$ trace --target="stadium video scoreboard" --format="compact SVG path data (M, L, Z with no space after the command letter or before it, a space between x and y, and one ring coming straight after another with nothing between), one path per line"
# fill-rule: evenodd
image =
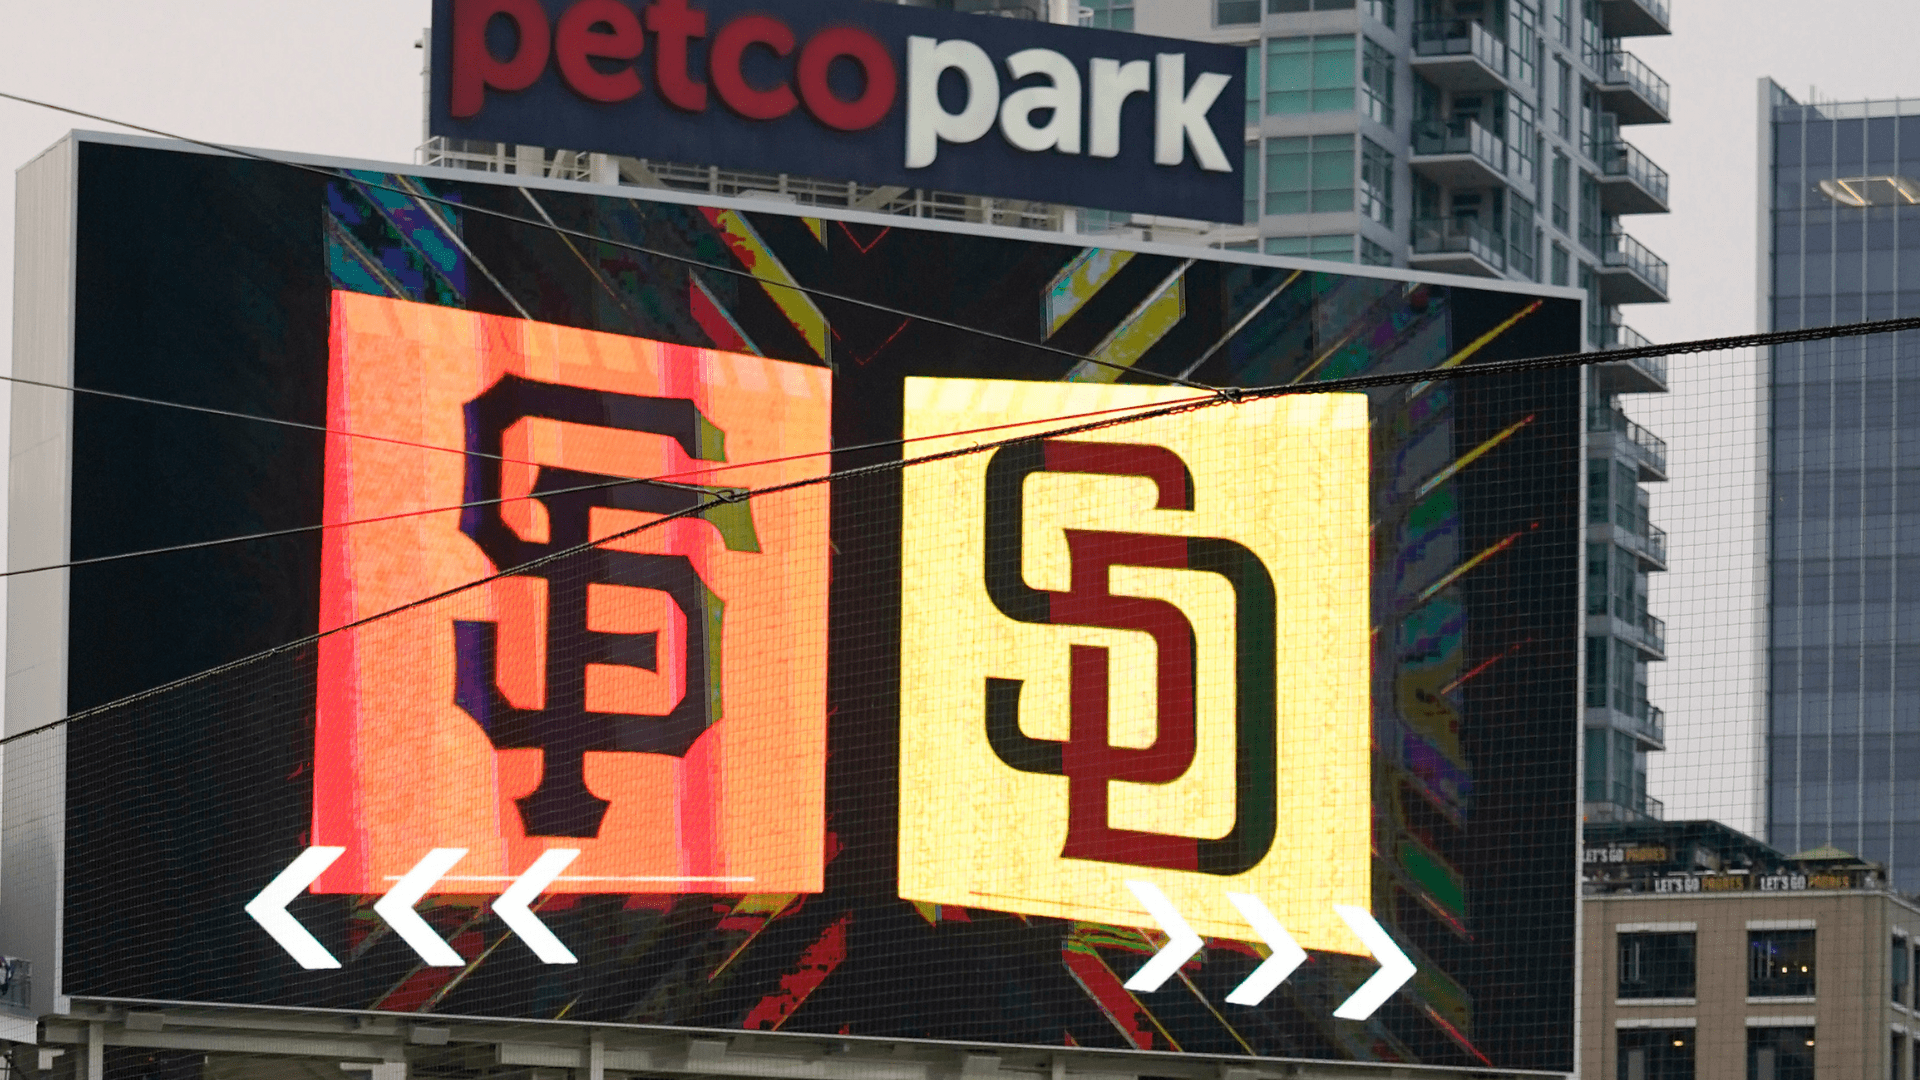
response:
M1580 383L1575 370L1485 375L1223 402L1203 388L1312 382L1576 350L1578 301L1373 271L690 196L333 163L306 170L113 136L68 140L22 174L23 209L71 215L72 233L30 256L71 285L72 346L22 356L22 373L129 397L16 398L14 441L57 480L13 487L14 567L262 533L265 537L15 579L7 731L110 706L8 748L0 951L33 959L37 1014L59 999L197 1002L1546 1070L1569 1069L1575 915ZM339 631L175 686L175 680L335 627Z

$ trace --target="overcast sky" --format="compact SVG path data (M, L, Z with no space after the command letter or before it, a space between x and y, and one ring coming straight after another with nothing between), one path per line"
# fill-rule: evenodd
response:
M55 4L0 0L0 89L217 142L408 162L421 138L421 53L413 47L429 17L428 0L334 0L328 2L65 0ZM1909 0L1858 0L1844 5L1770 0L1673 0L1673 37L1631 41L1628 46L1672 84L1672 125L1629 128L1624 134L1672 176L1672 215L1629 218L1628 230L1671 265L1671 305L1628 308L1626 322L1660 343L1755 330L1756 80L1770 74L1803 101L1814 91L1825 101L1920 94L1920 69L1912 60L1920 35L1920 4ZM1753 764L1724 761L1754 748L1728 736L1743 720L1750 731L1759 701L1709 677L1730 667L1716 658L1757 614L1738 599L1754 575L1738 561L1756 550L1737 535L1740 519L1712 511L1715 498L1728 499L1728 460L1745 454L1754 431L1741 417L1737 380L1679 358L1670 399L1631 406L1672 441L1673 482L1656 493L1656 517L1674 534L1675 570L1655 595L1666 600L1675 661L1657 682L1666 695L1673 752L1656 772L1655 792L1689 813L1712 812L1755 830ZM22 105L0 101L0 294L11 297L13 171L74 126L104 127ZM10 357L11 304L0 302L0 357Z

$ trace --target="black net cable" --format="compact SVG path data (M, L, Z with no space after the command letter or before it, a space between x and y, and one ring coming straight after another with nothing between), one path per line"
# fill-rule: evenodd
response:
M406 187L379 183L351 176L345 178L361 187L391 192L409 198L554 233L560 236L597 243L722 274L748 279L771 288L784 288L898 317L935 325L1011 345L1042 351L1122 372L1134 371L1128 366L945 319L929 316L820 288L780 282L770 282L749 271L599 235L493 209L464 204ZM177 134L2 91L0 98L117 126L238 157L324 176L333 181L343 176L334 170L281 159L262 153ZM1140 372L1165 382L1215 393L1219 388L1178 376L1149 372Z
M1315 382L1220 390L1209 395L1128 413L918 456L828 471L824 474L752 489L736 489L608 536L554 552L400 605L0 738L0 746L190 684L323 639L407 611L640 534L673 520L698 516L720 505L991 451L1005 447L1046 441L1221 405L1296 394L1327 393L1612 362L1631 359L1920 330L1920 316L1763 334L1733 336L1633 349L1559 354L1414 371L1349 377ZM884 448L882 443L842 449L850 451ZM642 481L618 480L607 486Z

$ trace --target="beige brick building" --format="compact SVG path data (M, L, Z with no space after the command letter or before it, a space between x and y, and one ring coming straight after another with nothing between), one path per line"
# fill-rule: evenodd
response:
M1781 1080L1877 1078L1920 1080L1920 1022L1913 977L1920 932L1920 903L1889 891L1879 868L1826 849L1789 858L1711 822L1651 824L1637 830L1616 827L1610 840L1589 833L1581 983L1581 1075L1589 1080Z

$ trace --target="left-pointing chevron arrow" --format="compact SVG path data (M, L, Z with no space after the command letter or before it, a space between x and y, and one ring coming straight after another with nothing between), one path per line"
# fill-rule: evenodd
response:
M287 904L304 891L345 851L345 847L309 847L243 908L301 967L312 970L341 968L341 964L296 920L285 910Z
M430 967L463 967L467 962L414 911L414 906L469 850L461 848L435 848L424 857L372 908Z
M574 964L578 960L534 913L529 906L581 852L577 849L554 848L546 851L499 896L492 905L494 913L517 934L542 962L549 964Z
M1168 941L1145 965L1123 984L1128 991L1154 992L1201 948L1204 942L1190 927L1173 904L1157 886L1145 881L1130 880L1125 883L1167 934Z

